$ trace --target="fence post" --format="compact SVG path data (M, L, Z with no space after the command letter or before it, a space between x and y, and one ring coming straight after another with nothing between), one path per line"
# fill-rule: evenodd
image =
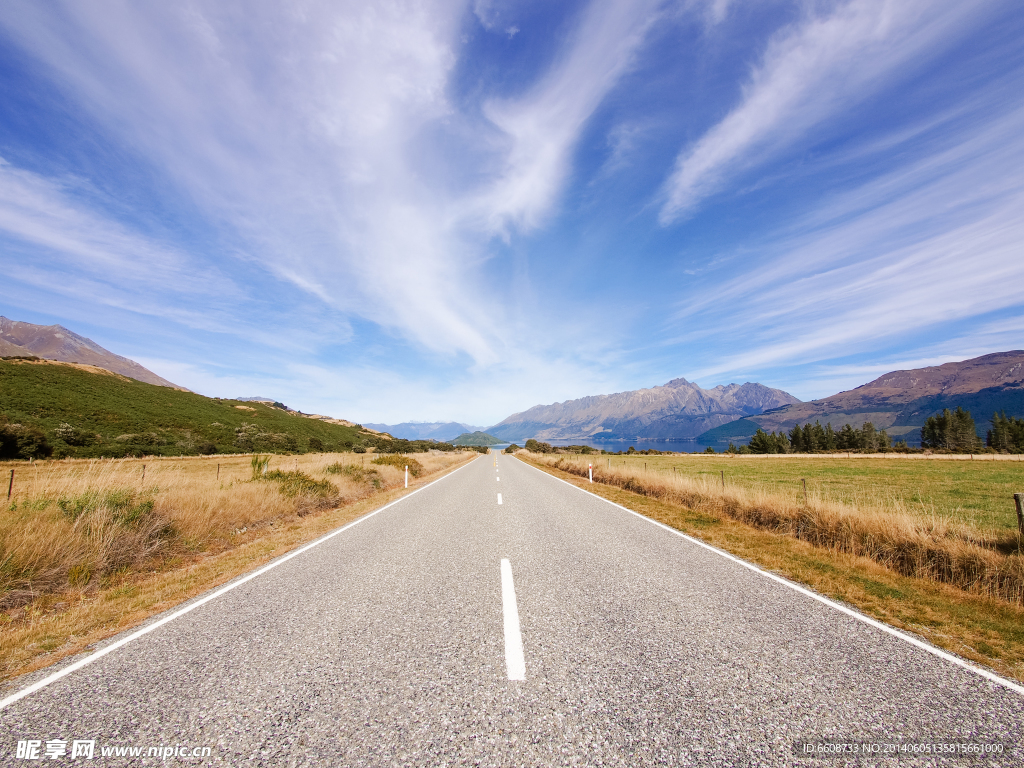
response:
M10 470L10 477L9 488L7 496L8 500L11 498L13 488L14 470L12 467ZM1019 508L1019 501L1018 506Z
M724 470L721 470L721 481L723 491L725 489L724 476Z
M1015 493L1014 498L1016 506L1016 510L1018 519L1018 526L1021 537L1024 537L1024 508L1022 508L1022 498L1024 498L1024 494ZM12 471L12 477L13 475L13 469Z
M593 482L593 464L591 463L588 465L589 469L589 479L592 484Z
M806 480L805 478L801 478L803 489L803 495L804 505L807 506L807 495Z
M218 462L217 467L217 478L219 481L219 475L220 465Z
M142 466L142 476L141 480L144 484L145 476L146 466L144 463Z
M405 468L405 488L408 488L408 465L406 465Z

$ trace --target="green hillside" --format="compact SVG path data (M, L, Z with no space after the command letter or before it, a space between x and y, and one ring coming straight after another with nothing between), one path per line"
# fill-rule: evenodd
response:
M354 427L332 424L291 413L267 404L208 398L197 394L144 383L91 368L49 361L0 360L0 434L5 457L13 458L30 456L32 449L23 447L44 436L56 457L117 457L133 455L177 455L248 452L304 452L312 450L364 450L368 445L384 450L421 450L425 448L406 441L392 441Z
M736 440L747 440L756 432L759 427L757 423L744 418L740 418L734 421L718 426L703 433L696 438L697 442L703 443L718 442L728 442Z
M504 443L505 441L498 438L485 432L478 431L470 433L464 433L451 442L455 445L466 446L489 446Z

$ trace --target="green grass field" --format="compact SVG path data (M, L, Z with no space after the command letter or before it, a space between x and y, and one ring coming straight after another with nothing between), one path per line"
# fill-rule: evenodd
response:
M843 456L775 457L711 456L682 454L674 456L580 456L579 461L606 465L643 467L645 463L649 471L664 473L679 472L690 476L718 480L724 470L726 484L765 488L797 499L801 497L801 477L807 480L808 492L859 506L898 508L912 514L942 517L983 529L1001 530L1016 529L1017 521L1013 493L1024 493L1024 462L1012 461L847 457Z

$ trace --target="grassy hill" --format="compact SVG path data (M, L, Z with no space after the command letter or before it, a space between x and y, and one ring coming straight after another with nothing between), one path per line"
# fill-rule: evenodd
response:
M704 443L717 442L727 442L741 440L748 440L756 431L760 427L757 423L745 418L741 418L714 428L703 433L696 438L698 442Z
M485 432L477 431L470 433L464 433L451 442L455 445L466 446L489 446L503 443L505 441Z
M5 431L4 453L13 458L18 454L11 446L35 432L43 435L57 457L118 457L134 455L185 455L245 452L299 452L326 450L363 450L372 446L381 450L406 451L448 446L395 441L360 429L312 419L262 403L218 399L137 381L96 367L41 360L0 360L0 430Z

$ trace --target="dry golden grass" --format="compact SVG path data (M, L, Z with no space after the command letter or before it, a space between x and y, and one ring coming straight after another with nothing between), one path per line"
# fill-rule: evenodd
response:
M785 534L822 548L870 559L901 574L946 583L968 591L1005 600L1018 605L1024 604L1024 560L1021 556L1018 534L985 529L939 517L928 518L902 508L899 498L882 499L877 506L859 505L855 507L820 491L809 491L806 500L764 486L723 486L715 476L686 476L646 470L639 465L602 466L599 461L594 468L594 481L684 506L697 512L727 517L760 529ZM588 458L521 453L531 461L584 477L588 472Z
M922 637L936 645L984 665L1005 676L1024 682L1024 607L999 599L970 592L934 580L903 575L866 557L816 546L784 532L756 528L722 514L710 504L697 511L676 501L628 491L616 484L597 482L590 484L578 466L561 470L553 466L554 461L520 451L519 457L566 481L722 549L858 609L879 620Z
M16 464L15 495L0 517L0 667L3 678L49 664L265 562L402 494L405 472L393 466L371 464L372 455L313 454L294 457L271 457L270 471L302 472L316 480L328 480L338 492L327 497L281 494L282 483L268 480L253 482L249 456L173 459L148 459L41 462L34 465ZM478 454L416 454L422 470L410 487L427 482Z

